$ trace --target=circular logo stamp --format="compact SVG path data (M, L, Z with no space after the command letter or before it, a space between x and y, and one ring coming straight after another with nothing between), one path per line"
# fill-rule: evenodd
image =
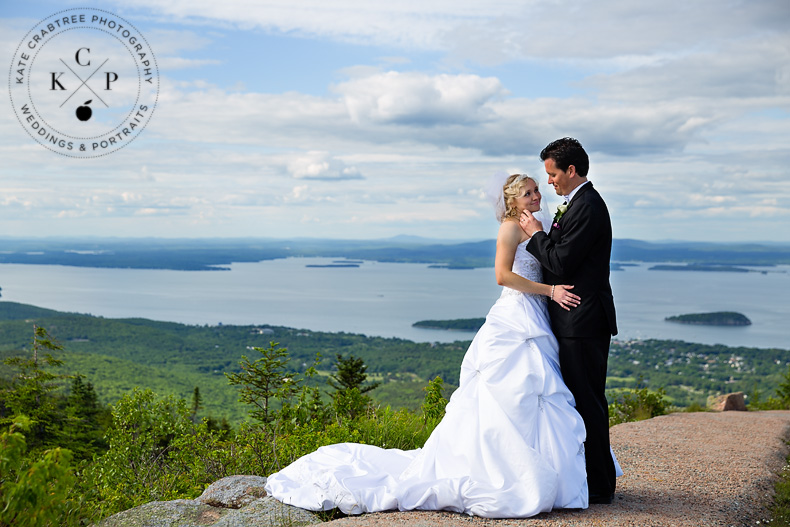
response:
M131 23L107 11L91 8L76 8L58 12L38 23L21 41L14 55L9 72L9 88L12 105L19 121L28 134L45 147L57 153L71 157L86 158L104 156L126 146L140 134L150 120L156 105L159 89L159 72L153 52L144 37Z

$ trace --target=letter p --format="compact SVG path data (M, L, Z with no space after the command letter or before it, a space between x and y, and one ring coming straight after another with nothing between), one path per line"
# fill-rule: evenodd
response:
M112 83L118 80L118 74L114 72L107 72L105 73L106 77L106 86L105 90L111 90L111 83Z

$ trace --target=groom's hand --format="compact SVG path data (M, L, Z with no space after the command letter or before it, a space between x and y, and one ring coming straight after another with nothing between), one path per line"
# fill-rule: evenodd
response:
M527 236L531 238L533 234L539 231L543 231L543 227L541 222L534 217L530 212L525 210L522 213L519 219L519 224L520 226Z

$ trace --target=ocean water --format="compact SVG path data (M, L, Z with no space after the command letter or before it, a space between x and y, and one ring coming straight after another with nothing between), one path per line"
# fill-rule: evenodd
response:
M25 303L57 310L92 314L110 318L137 317L194 324L268 324L322 331L361 333L371 336L398 337L420 342L470 340L473 333L420 329L410 326L418 320L484 317L501 292L494 279L493 268L466 270L435 269L423 264L401 264L364 261L358 268L305 267L332 263L331 258L290 258L260 262L231 264L231 271L188 271L84 268L77 267L0 264L1 300ZM790 348L790 304L782 293L790 290L790 266L756 268L752 273L727 273L647 270L652 264L639 263L611 273L621 339L652 338L737 346ZM752 320L751 327L710 327L673 324L663 320L667 316L712 311L740 311Z

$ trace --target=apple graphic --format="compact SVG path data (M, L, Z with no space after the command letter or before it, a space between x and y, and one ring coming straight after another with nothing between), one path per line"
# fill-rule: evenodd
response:
M91 118L92 114L92 110L88 105L93 101L91 100L85 102L83 106L79 106L76 111L77 118L81 121L87 121Z

